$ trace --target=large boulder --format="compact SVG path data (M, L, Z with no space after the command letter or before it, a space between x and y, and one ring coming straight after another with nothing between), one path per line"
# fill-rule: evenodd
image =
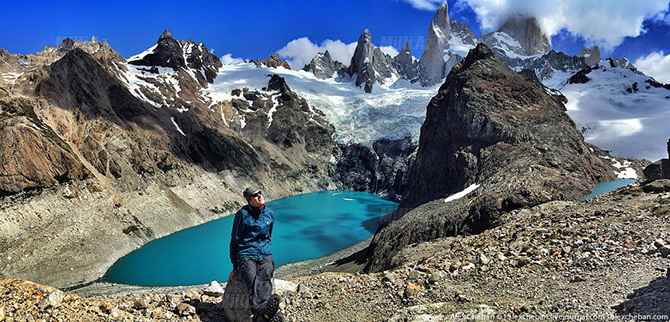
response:
M378 271L393 266L393 255L401 248L411 243L464 233L478 233L500 223L500 214L522 207L531 206L553 200L574 198L588 194L596 182L614 179L614 168L597 155L591 147L584 143L583 138L566 112L561 100L548 94L531 80L516 73L502 63L487 46L480 44L460 63L454 67L436 96L432 99L427 108L426 120L422 126L414 173L409 194L399 208L399 212L410 211L400 219L381 228L375 235L370 248L369 270ZM447 202L446 197L463 191L462 198Z
M227 284L220 304L226 316L230 321L241 322L251 322L252 320L251 316L252 314L251 308L249 300L250 296L249 290L244 282L241 274L236 274Z
M653 163L647 166L643 171L643 173L647 182L652 182L659 179L670 179L670 139L667 144L668 150L669 158L664 158Z

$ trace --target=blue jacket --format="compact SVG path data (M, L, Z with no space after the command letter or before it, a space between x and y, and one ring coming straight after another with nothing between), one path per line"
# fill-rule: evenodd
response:
M257 208L247 204L238 211L235 215L231 236L230 249L230 258L234 268L237 268L237 260L246 257L261 259L271 254L271 237L274 221L274 212L266 206L262 208Z

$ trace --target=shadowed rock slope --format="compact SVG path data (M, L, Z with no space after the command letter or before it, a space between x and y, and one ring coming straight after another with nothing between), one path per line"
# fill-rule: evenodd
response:
M530 80L515 73L498 59L487 46L480 44L460 63L451 72L437 94L428 105L426 119L421 130L419 147L409 195L401 205L397 215L412 209L400 219L379 229L371 244L368 270L377 271L388 268L390 258L399 250L411 243L460 234L478 233L500 223L500 215L505 212L554 200L570 199L588 194L596 182L614 179L614 168L598 157L599 149L586 144L559 99L552 97ZM476 184L480 186L464 197L445 203L447 196L461 191Z
M10 53L0 57L22 77L0 84L0 198L0 278L21 277L61 287L88 282L100 278L117 259L149 241L232 213L242 205L240 190L251 183L261 186L271 199L334 187L328 172L333 147L331 126L320 111L311 108L277 76L270 78L267 88L256 91L241 89L234 91L230 100L215 105L196 99L202 84L193 76L198 66L180 65L168 74L181 90L163 98L158 90L154 94L164 101L159 105L136 92L126 70L133 67L108 52L109 46L66 41L62 46L37 55L39 64ZM168 89L155 74L148 71L139 76L156 86L144 88ZM142 62L154 66L169 66L159 56L147 54ZM158 43L173 39L165 34ZM152 52L162 53L159 43Z

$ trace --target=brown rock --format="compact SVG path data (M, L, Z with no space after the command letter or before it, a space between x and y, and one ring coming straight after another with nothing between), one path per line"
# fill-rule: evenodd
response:
M133 308L140 310L143 309L147 309L149 306L149 300L146 298L139 298L141 299L137 299L134 301Z
M0 169L0 191L15 193L30 188L48 187L60 182L75 179L84 179L85 169L77 158L71 151L68 145L48 126L38 120L34 110L35 100L23 99L0 100L0 130L3 134L3 138L0 142Z
M411 282L407 284L405 288L404 295L407 298L409 298L414 296L420 291L420 287L416 284Z
M637 247L637 243L635 242L631 236L627 236L624 242L624 247L631 249L633 249Z
M178 310L180 316L185 316L194 315L196 312L196 308L186 303L179 303L181 304L177 305L177 312Z
M114 307L109 303L104 303L100 305L100 309L103 313L108 314L109 314L113 311Z

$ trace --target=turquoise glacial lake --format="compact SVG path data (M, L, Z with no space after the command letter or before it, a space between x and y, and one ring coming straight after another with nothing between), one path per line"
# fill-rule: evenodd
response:
M275 226L273 230L272 243L273 256L277 267L284 264L318 258L331 254L372 236L376 230L379 219L397 209L398 204L368 193L345 191L324 191L293 196L268 202L267 206L275 212ZM147 286L170 286L204 284L216 280L225 283L232 268L229 257L229 245L234 215L226 217L184 230L153 241L117 261L106 274L103 279L108 282Z
M616 179L618 180L601 182L595 185L593 189L591 194L578 199L583 200L588 200L598 195L610 192L618 188L623 187L629 184L636 182L638 180L632 179Z

